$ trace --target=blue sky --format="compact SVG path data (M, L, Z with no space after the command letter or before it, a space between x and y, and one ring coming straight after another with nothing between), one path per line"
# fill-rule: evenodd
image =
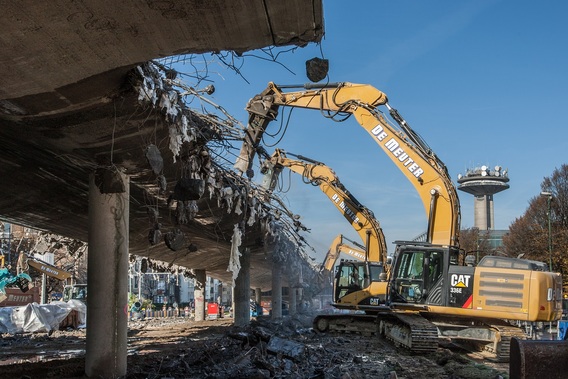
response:
M511 188L495 196L495 229L505 229L525 211L531 198L539 195L541 181L566 162L568 133L566 117L568 80L568 1L516 1L494 0L460 1L324 1L325 35L321 45L313 45L280 55L278 64L246 56L241 71L246 80L219 65L210 65L210 78L214 80L216 92L210 97L245 125L248 116L244 108L250 98L264 89L270 80L280 84L306 84L305 60L323 55L330 63L329 80L369 84L386 93L390 103L425 140L447 166L453 181L468 168L500 165L508 170ZM394 240L413 238L427 229L424 209L414 188L353 118L340 124L326 119L317 111L295 109L288 128L278 147L325 163L332 168L353 195L374 212L383 229L391 253ZM313 256L321 260L335 235L341 233L357 241L357 235L327 198L316 188L302 183L298 175L294 175L290 191L283 195L291 210L302 215L301 221L313 231L305 236L316 251ZM459 190L463 229L474 226L473 197ZM177 70L191 72L192 68L178 65ZM271 124L273 133L278 129L279 121ZM267 145L277 140L266 138Z

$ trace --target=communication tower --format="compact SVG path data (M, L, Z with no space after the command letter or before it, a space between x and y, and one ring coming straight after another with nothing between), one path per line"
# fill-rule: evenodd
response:
M494 230L494 218L493 195L509 188L509 184L506 183L509 181L507 170L503 170L500 166L495 166L492 171L488 166L482 166L467 170L465 175L458 174L458 189L474 195L474 225L480 230Z

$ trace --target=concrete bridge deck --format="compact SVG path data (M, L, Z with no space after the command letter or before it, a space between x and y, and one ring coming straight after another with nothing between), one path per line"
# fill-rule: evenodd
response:
M258 192L252 191L250 185L203 154L207 141L224 138L230 132L186 108L183 112L200 131L193 143L182 146L187 159L175 159L168 142L170 128L180 128L179 122L165 116L159 104L140 100L140 90L149 74L135 67L149 60L179 54L224 51L242 52L268 46L302 45L320 41L323 35L323 13L321 0L263 0L207 1L191 0L57 1L41 2L26 0L3 3L1 7L0 48L2 52L0 83L0 191L0 218L6 221L44 230L85 241L88 237L88 204L89 176L97 168L113 168L130 176L130 253L190 269L201 269L226 282L232 279L227 269L235 223L243 226L242 247L251 253L251 288L269 289L272 259L286 261L298 254L295 244L293 220L282 223L284 235L291 236L291 245L275 247L266 237L267 227L273 222L272 209L262 207ZM179 201L167 202L184 171L196 165L201 169L200 174L207 184L203 195L191 205L198 210L179 216ZM177 251L167 247L162 238L168 234L179 241ZM238 200L250 205L244 213L237 214L235 204ZM157 150L163 161L163 168L151 167ZM232 188L234 196L229 198L224 188ZM159 179L168 183L160 192ZM254 201L257 213L250 219ZM161 234L151 234L159 227Z

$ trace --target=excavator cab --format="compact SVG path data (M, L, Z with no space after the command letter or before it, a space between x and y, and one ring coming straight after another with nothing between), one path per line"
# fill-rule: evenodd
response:
M397 241L396 262L391 272L391 285L390 294L392 303L401 303L422 304L441 305L446 303L448 292L443 288L446 284L443 279L448 277L448 273L451 265L458 265L460 252L457 248L425 243L411 242L405 243Z
M367 306L371 307L385 304L386 298L386 289L387 283L384 265L380 262L346 260L343 260L337 265L334 283L334 306L338 308L344 308L366 310ZM373 296L369 294L378 294Z

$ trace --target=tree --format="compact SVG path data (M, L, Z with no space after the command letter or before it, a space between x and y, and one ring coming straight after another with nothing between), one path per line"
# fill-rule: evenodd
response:
M568 247L568 165L564 164L558 169L555 169L551 177L545 177L541 186L542 190L552 193L552 200L550 206L551 233L552 239L552 254L553 268L561 273L565 277L568 273L568 258L566 254ZM567 277L564 281L568 281Z
M492 253L489 242L489 231L482 231L476 227L460 230L460 245L464 250L466 254L474 254L476 258L480 259L484 256Z
M510 232L502 239L506 253L510 256L517 256L523 253L523 258L549 262L549 230L548 225L550 216L550 226L552 246L552 261L554 271L560 272L565 277L568 272L568 258L565 253L568 248L568 165L564 164L554 171L550 177L545 177L541 185L541 190L552 194L549 213L547 197L540 195L533 197L529 202L529 206L523 215L515 220L509 227Z
M539 196L532 198L529 202L529 207L522 216L516 219L509 227L509 233L503 237L503 244L506 255L513 257L517 257L548 262L548 228L546 212L547 202L545 198Z

